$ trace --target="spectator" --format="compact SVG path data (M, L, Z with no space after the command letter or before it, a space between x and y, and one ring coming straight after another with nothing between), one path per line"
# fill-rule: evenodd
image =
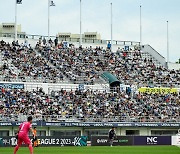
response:
M58 44L58 37L56 37L54 41L55 45L56 48Z

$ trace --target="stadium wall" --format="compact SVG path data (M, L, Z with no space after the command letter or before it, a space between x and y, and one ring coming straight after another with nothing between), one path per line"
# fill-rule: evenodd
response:
M166 61L164 57L160 54L153 48L149 45L143 45L141 48L142 51L147 52L154 57L157 61L161 63L162 66L166 67Z
M57 135L61 136L63 135L68 136L68 134L72 136L73 135L88 136L89 139L91 135L107 135L109 130L112 127L43 127L35 126L37 127L37 131L40 137L41 136L55 136L53 135L59 136ZM116 134L119 135L125 136L128 135L132 136L135 135L145 136L156 135L174 135L177 133L178 129L179 128L170 127L172 128L160 128L142 127L137 127L133 128L127 127L117 127L116 130ZM18 130L18 127L16 126L11 127L9 126L1 126L0 129L0 137L5 136L15 136ZM152 133L152 131L161 132L169 132L169 134L156 134ZM128 132L132 132L132 134L128 134Z

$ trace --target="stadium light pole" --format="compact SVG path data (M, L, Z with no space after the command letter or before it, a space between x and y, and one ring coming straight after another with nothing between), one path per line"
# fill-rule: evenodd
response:
M16 42L17 40L17 0L15 0L15 36L14 37Z
M82 1L80 0L80 37L79 46L83 45L82 44Z
M55 1L50 0L52 1L48 0L48 41L49 43L50 35L50 7L52 6L56 6L54 2Z
M112 7L112 3L110 3L111 7L111 52L113 49L113 20L112 17L113 19Z
M142 6L140 4L140 45L142 45Z
M169 22L167 20L167 65L168 67L169 59Z
M48 41L49 43L50 35L49 37L50 33L49 35L50 29L50 0L48 0Z
M18 4L22 4L22 0L15 0L15 28L14 29L15 33L14 31L15 35L14 38L16 42L17 40L17 6Z

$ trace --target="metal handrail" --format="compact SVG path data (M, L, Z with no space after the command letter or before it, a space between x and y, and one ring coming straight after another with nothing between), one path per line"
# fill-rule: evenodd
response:
M18 34L17 38L18 36L18 38L29 39L36 39L43 38L41 39L45 38L47 41L48 37L49 36L44 35L24 34ZM125 45L129 46L140 45L140 42L136 41L125 41L113 40L113 44L118 45L127 46ZM88 39L84 38L83 37L82 42L87 43L91 43L106 44L112 40L108 40L94 39ZM14 35L16 34L12 33L0 33L0 37L3 37L14 38ZM79 42L80 39L78 38L64 38L63 41L75 42ZM55 39L57 37L55 36L50 36L51 39ZM61 39L60 41L62 41Z

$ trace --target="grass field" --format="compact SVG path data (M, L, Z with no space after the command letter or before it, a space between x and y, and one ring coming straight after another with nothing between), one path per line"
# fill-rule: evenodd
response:
M126 146L108 147L104 147L100 146L102 147L44 147L46 148L39 147L34 149L34 154L180 154L180 148L179 148L175 146ZM0 154L13 154L13 148L4 148L0 147ZM28 148L20 148L17 154L29 154Z

